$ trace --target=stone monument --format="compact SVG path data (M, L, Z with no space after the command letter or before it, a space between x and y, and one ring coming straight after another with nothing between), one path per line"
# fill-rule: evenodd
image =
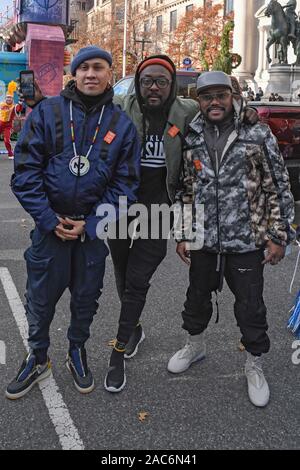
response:
M271 17L271 26L266 47L267 56L269 64L272 64L269 70L270 78L268 86L266 90L266 94L277 93L281 95L286 99L290 100L300 87L300 18L296 12L297 4L297 0L289 0L287 4L283 6L276 0L270 0L265 12L266 16ZM289 46L293 48L296 60L293 64L288 64L288 50ZM271 45L275 47L275 59L277 59L277 63L272 63L270 52Z

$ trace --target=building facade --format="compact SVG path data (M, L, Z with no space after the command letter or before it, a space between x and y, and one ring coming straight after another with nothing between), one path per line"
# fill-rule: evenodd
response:
M146 55L153 53L164 53L168 48L172 35L176 29L182 17L194 7L202 7L206 4L223 4L223 13L226 14L233 10L233 0L128 0L128 22L129 36L132 42L129 46L132 52L140 59ZM124 12L124 0L94 0L94 6L88 13L88 31L93 32L100 24L104 29L105 35L109 34L109 28L115 29L115 26L111 20L114 14L122 20ZM119 23L119 28L123 29L123 24Z
M70 0L70 24L74 26L78 35L87 30L88 17L87 16L88 11L92 9L94 5L94 0Z

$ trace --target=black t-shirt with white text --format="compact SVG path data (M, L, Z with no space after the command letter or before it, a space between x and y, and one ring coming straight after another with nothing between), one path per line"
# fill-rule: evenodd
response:
M141 166L141 181L138 200L139 202L148 206L152 204L161 204L165 203L170 204L170 202L167 191L166 182L167 174L164 144L164 129L166 122L165 118L158 115L150 116L149 123L149 128L146 136L144 148L142 149Z

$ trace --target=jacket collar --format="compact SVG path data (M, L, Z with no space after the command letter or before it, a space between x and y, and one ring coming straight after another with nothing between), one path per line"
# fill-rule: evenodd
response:
M87 109L79 94L76 91L76 85L74 80L71 80L62 91L60 95L69 100L80 105L82 107L87 111ZM104 105L111 103L114 95L113 88L111 88L102 94L101 100L98 100L94 107L90 108L88 112L92 112L96 111L102 107Z

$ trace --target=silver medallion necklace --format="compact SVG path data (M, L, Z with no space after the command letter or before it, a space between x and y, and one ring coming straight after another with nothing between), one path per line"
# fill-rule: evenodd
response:
M103 115L105 109L105 105L103 106L101 111L99 117L92 142L88 151L86 155L78 155L76 148L75 139L75 132L73 116L73 108L72 101L70 101L70 118L71 136L74 154L74 156L71 160L69 164L69 169L72 174L76 176L80 176L80 177L85 175L89 172L90 168L89 156L92 150L98 134L100 129L100 125Z

